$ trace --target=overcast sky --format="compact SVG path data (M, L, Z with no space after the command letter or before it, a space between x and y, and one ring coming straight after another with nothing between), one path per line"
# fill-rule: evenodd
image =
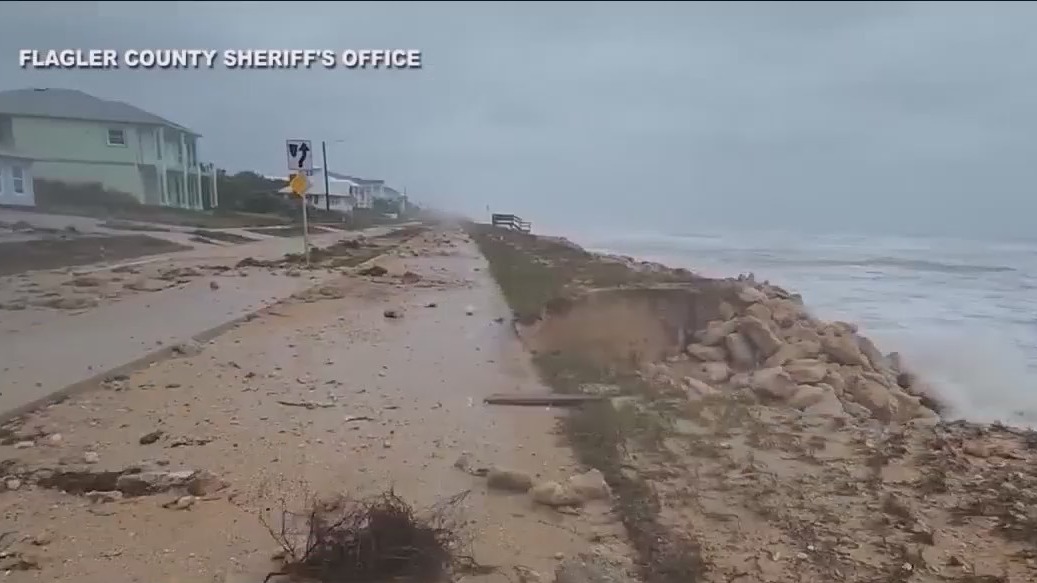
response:
M481 213L486 205L556 226L610 226L676 232L714 226L865 231L1029 235L1037 230L1037 5L978 3L542 3L436 3L396 4L330 3L3 2L0 6L0 89L34 86L77 88L104 98L124 100L203 133L202 156L228 169L283 173L285 138L343 140L329 145L330 168L404 185L415 198L456 210ZM282 71L35 71L18 69L18 50L26 48L254 48L414 48L424 52L421 71L298 70Z

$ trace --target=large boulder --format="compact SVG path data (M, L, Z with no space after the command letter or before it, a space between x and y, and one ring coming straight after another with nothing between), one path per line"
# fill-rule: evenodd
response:
M750 378L750 387L756 392L767 397L784 401L793 397L799 389L798 384L780 367L774 367L755 371Z
M759 319L765 322L771 321L772 315L771 310L765 305L761 303L757 303L751 305L745 309L745 314Z
M703 381L690 376L685 376L683 382L689 400L698 400L712 395L718 392L714 387Z
M789 374L792 379L801 384L811 384L821 382L828 374L828 368L826 363L813 359L798 359L787 362L784 366L785 371Z
M843 418L847 416L844 405L830 385L821 384L816 386L822 390L821 398L804 408L803 411L808 414L826 417Z
M864 356L873 368L877 370L888 370L886 359L871 340L859 335L856 339L859 348Z
M754 367L756 364L756 358L751 344L743 335L737 332L733 332L725 337L725 345L730 356L730 361L736 368L747 369Z
M897 415L898 404L891 393L890 389L879 382L866 378L862 375L856 375L847 381L847 389L857 403L868 409L876 419L885 422L890 422L896 419Z
M727 352L723 346L708 346L701 344L689 344L686 350L687 354L696 358L702 361L726 361L727 357Z
M827 335L822 337L821 342L824 353L828 355L833 361L843 365L858 366L865 366L867 362L857 343L854 341L854 337L847 335Z
M719 314L723 320L731 320L737 316L737 310L729 303L724 301L719 304L718 309Z
M765 360L763 366L766 367L781 366L790 361L802 359L812 359L821 355L821 346L819 342L794 339L788 343L782 344L780 348Z
M821 336L816 329L803 322L797 322L791 326L782 330L782 337L788 342L816 342L820 347L821 341Z
M738 331L743 335L749 339L762 356L768 357L776 353L783 343L781 339L772 331L765 321L753 316L745 316L739 320Z
M762 291L753 287L746 286L738 290L737 295L739 300L749 304L764 302L768 299L766 294Z
M792 326L803 317L804 313L801 307L793 301L788 299L773 299L768 301L764 304L769 308L771 314L771 318L780 328L788 328Z
M726 337L738 329L738 320L723 321L725 322L716 321L710 322L705 330L700 331L697 336L700 343L706 346L714 346L723 342Z
M821 402L825 399L826 393L831 393L834 397L834 390L830 387L824 387L804 384L799 386L793 396L789 399L788 404L792 407L800 410L804 410Z
M715 384L724 382L731 376L731 370L727 363L723 362L706 362L694 364L690 372L690 375L700 380Z

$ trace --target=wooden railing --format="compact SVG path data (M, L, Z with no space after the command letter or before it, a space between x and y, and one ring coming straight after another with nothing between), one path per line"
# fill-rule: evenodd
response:
M491 215L491 221L493 226L498 227L507 228L527 233L531 232L531 223L527 221L523 221L520 217L512 214L499 214L495 213Z

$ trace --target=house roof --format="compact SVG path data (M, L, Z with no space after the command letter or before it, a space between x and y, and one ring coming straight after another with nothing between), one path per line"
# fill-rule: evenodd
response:
M31 160L31 157L21 154L15 151L10 149L0 148L0 158L10 158L24 160Z
M77 90L53 88L32 88L4 91L0 91L0 114L36 117L43 117L168 126L197 136L198 134L185 127L126 103L101 99Z

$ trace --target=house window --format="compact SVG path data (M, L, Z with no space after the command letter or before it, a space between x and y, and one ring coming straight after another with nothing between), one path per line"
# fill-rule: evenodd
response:
M126 146L125 133L123 129L108 129L107 142L109 146Z
M162 135L161 131L156 129L155 134L156 156L158 160L162 160L162 152L163 148L162 139Z
M25 194L25 178L23 169L19 166L16 165L12 167L12 176L13 190L15 194Z

